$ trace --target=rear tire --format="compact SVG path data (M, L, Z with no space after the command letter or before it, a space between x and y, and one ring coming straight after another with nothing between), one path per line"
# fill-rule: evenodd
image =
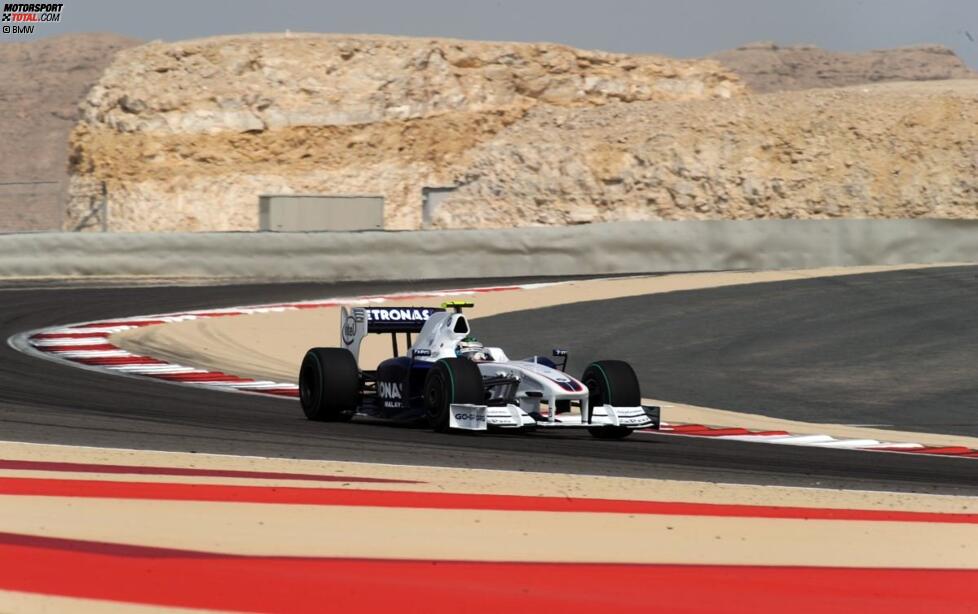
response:
M450 407L451 403L466 404L484 404L484 392L481 373L475 363L465 358L445 358L434 363L427 375L424 388L424 399L428 423L435 431L444 432L449 431L450 417Z
M356 360L350 351L344 348L312 348L306 353L300 368L299 381L300 401L305 415L309 420L329 422L345 422L352 418L359 404L360 396L360 375Z
M606 404L632 408L641 404L641 394L638 379L632 367L626 362L618 360L604 360L591 363L584 371L580 381L589 389L589 407ZM588 429L592 436L599 439L621 439L630 435L634 429L617 426L602 426Z

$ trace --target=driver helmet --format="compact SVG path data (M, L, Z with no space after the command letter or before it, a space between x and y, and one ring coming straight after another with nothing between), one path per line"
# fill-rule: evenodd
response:
M484 349L484 345L473 337L469 336L460 341L457 345L455 352L457 357L467 356L475 360L485 360L487 355Z

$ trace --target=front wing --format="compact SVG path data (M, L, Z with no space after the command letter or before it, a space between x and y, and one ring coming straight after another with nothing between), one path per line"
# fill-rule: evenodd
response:
M532 415L521 409L518 405L492 406L465 404L452 404L449 423L450 428L459 430L484 431L490 427L507 428L519 428L532 426L548 428L590 428L606 426L624 427L634 429L659 429L661 409L657 406L620 407L608 405L595 406L592 410L591 421L587 422L578 414L572 414L549 416Z

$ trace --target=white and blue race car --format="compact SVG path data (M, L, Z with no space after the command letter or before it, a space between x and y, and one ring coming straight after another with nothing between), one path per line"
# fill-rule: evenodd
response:
M358 307L341 309L341 347L321 347L309 349L302 362L299 377L300 401L307 419L319 421L347 421L356 416L403 422L425 421L437 431L548 428L585 428L598 439L622 439L636 429L659 429L660 408L642 405L638 380L630 364L617 360L601 360L590 363L579 380L566 373L567 351L553 350L553 358L538 356L512 361L499 347L488 347L474 340L462 308L472 308L472 303L453 301L437 307ZM381 362L375 370L360 369L358 363L361 341L371 333L391 333L393 356ZM408 353L401 357L398 350L398 334L406 335Z

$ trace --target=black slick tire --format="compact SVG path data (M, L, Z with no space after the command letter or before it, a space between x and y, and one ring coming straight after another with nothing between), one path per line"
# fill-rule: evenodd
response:
M626 407L633 407L641 404L641 395L638 379L632 367L626 362L618 360L602 360L591 363L584 371L580 381L589 389L589 404L590 408L605 404ZM632 429L626 427L604 426L588 428L592 436L599 439L621 439L632 434Z
M431 368L426 377L424 388L424 399L427 421L433 430L446 433L449 429L451 404L484 404L484 393L481 374L476 364L467 358L445 358L437 361Z
M351 352L344 348L312 348L305 355L300 368L299 381L300 401L304 414L309 420L328 422L345 422L351 419L357 408L360 398L360 375L357 363Z

